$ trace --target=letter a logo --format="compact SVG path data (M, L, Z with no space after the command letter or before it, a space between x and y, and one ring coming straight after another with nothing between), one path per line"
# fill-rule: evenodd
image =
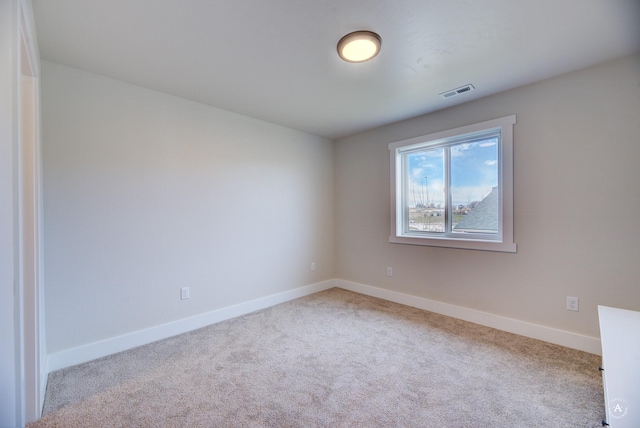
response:
M627 413L628 408L624 400L620 399L614 399L609 402L609 410L612 417L617 419L625 417Z

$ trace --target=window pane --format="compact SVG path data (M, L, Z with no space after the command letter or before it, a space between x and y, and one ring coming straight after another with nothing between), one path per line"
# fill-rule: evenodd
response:
M407 181L405 198L409 219L407 232L445 232L444 156L444 148L438 148L406 154Z
M498 233L499 221L498 174L498 137L492 137L484 140L458 144L451 146L451 197L453 207L452 232L457 233Z

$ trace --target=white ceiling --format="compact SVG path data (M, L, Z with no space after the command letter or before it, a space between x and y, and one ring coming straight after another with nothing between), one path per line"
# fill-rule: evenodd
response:
M433 111L640 51L640 0L239 0L33 0L37 35L42 58L314 134L336 138ZM342 62L336 52L336 44L344 34L361 29L375 31L382 37L382 51L372 62L357 64ZM438 93L471 83L477 90L443 101Z

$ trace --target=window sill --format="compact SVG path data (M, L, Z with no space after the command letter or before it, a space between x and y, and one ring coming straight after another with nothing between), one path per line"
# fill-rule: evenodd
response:
M389 236L389 243L411 245L427 246L447 248L464 249L513 253L517 253L517 247L515 243L502 242L486 240L472 240L428 237L430 238L414 237L407 237Z

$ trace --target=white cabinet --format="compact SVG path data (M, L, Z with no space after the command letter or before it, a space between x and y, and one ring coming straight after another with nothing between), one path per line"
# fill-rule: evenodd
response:
M620 309L603 306L598 306L602 351L602 372L605 397L606 421L612 428L640 428L640 312Z

